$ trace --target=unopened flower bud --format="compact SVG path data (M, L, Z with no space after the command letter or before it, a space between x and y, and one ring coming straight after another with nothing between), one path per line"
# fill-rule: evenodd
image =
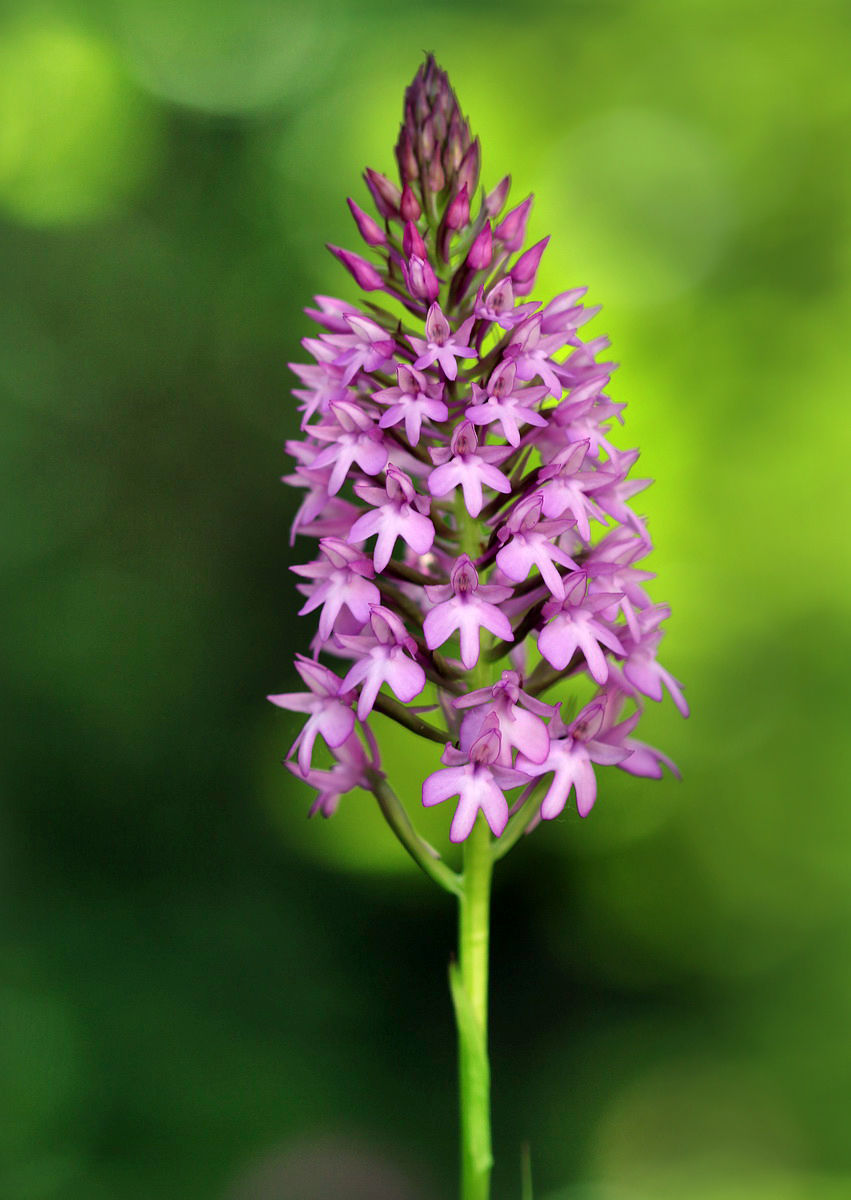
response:
M413 255L423 258L427 257L425 245L419 232L416 226L412 221L407 221L403 235L403 249L405 256L409 258Z
M406 221L412 221L416 222L420 218L422 211L421 207L413 191L410 186L406 184L402 191L401 199L399 209L402 219Z
M496 217L502 210L506 202L509 193L511 182L511 178L508 174L500 182L485 198L485 208L489 216L492 218Z
M513 253L521 247L525 236L526 225L533 198L531 195L518 206L509 212L494 230L494 237L501 242L508 253Z
M426 172L426 185L429 191L435 194L441 193L445 186L445 174L439 160L435 158L431 160Z
M419 133L419 143L418 148L422 159L427 161L431 159L434 154L437 143L433 120L429 118L424 123Z
M399 215L399 207L401 196L400 189L383 175L367 167L364 178L380 214L388 219L397 219Z
M385 286L384 279L375 267L366 260L355 254L327 243L327 248L346 268L352 275L360 287L367 291L380 290Z
M359 231L364 240L371 246L385 245L387 240L384 230L349 197L347 202Z
M454 197L447 208L444 218L445 227L450 230L455 231L462 229L469 223L470 209L469 196L466 183Z
M403 126L401 130L399 140L396 147L396 156L403 184L408 184L419 177L419 167L407 129Z
M489 266L492 260L492 237L490 221L486 221L483 228L473 241L467 256L466 265L474 271L484 270Z
M533 288L536 275L541 258L549 240L549 235L521 255L509 273L513 283L515 294L520 295L528 295Z
M409 293L414 299L427 301L431 303L436 300L439 294L439 284L433 269L427 259L413 254L404 269Z
M478 184L480 165L480 145L477 137L466 151L456 173L456 186L461 187L466 186L470 196L474 195Z

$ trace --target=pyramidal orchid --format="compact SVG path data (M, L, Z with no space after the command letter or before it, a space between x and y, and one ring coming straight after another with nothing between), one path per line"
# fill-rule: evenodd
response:
M629 476L639 452L616 448L611 435L624 407L607 395L616 364L608 359L608 338L583 338L582 329L598 310L585 305L585 287L571 287L547 301L532 298L549 237L526 245L532 196L510 205L510 178L480 190L480 150L445 74L429 54L407 91L396 151L399 183L369 168L364 177L373 213L348 198L360 249L328 248L364 295L357 304L321 295L307 312L319 329L302 342L311 362L293 364L302 436L286 446L295 463L283 480L303 492L293 526L303 616L312 616L311 657L299 656L294 666L307 690L270 695L273 704L307 717L290 750L287 766L317 792L311 812L331 817L343 796L358 788L371 792L396 836L427 875L460 900L459 954L450 978L459 1031L463 1200L488 1200L491 1163L486 1035L489 896L493 865L520 837L569 809L587 818L598 796L599 769L613 767L649 779L677 769L665 755L632 737L648 700L659 701L667 689L683 716L689 711L679 683L657 660L667 606L653 604L642 586L652 575L639 565L652 548L645 522L629 505L649 481ZM463 868L459 873L420 837L382 770L372 718L376 712L434 744L434 766L420 782L422 805L447 807L450 841L462 844ZM576 712L578 684L593 697Z

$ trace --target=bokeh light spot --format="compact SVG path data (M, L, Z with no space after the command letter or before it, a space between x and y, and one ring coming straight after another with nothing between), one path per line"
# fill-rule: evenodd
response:
M724 1064L692 1059L662 1067L633 1082L617 1097L598 1130L596 1156L600 1180L636 1200L681 1200L685 1196L712 1198L753 1196L750 1185L768 1175L776 1182L797 1170L804 1151L801 1134L772 1082L743 1064Z
M408 876L418 882L419 870L389 830L373 795L358 789L341 798L338 811L328 821L318 816L309 822L306 818L317 792L279 764L284 754L264 749L262 761L271 767L263 784L269 810L287 845L303 856L342 871L368 874ZM448 830L453 802L426 811L421 804L421 781L440 766L441 746L423 740L388 719L373 715L370 719L381 749L382 767L419 833L444 854L448 849ZM276 732L275 750L285 751L303 723L303 717L275 710L273 728ZM314 751L313 765L326 770L333 761L319 740Z
M639 307L668 301L695 286L706 275L717 258L734 218L723 155L700 131L666 113L649 110L625 109L602 115L575 129L549 156L549 177L538 183L539 224L570 233L553 242L548 269L580 283L593 282L594 292L608 303Z
M72 223L100 217L115 209L145 177L152 161L155 127L151 108L124 74L112 49L82 31L42 23L39 27L17 29L0 36L0 205L17 220L38 225Z
M0 1124L0 1156L4 1156L10 1146L27 1146L36 1143L58 1118L66 1114L83 1092L86 1082L83 1077L79 1034L72 1011L59 998L21 989L6 988L0 991L0 1089L4 1098L3 1120Z
M337 13L323 21L321 15L307 7L267 0L242 0L238 3L213 5L197 0L122 0L119 12L119 32L130 67L140 83L157 96L177 104L212 113L241 114L283 103L315 86L321 76L332 69L337 53L345 41L345 13Z

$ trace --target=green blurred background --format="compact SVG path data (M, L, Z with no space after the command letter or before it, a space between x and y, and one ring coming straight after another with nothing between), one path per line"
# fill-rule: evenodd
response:
M427 48L438 54L483 145L486 183L512 172L517 199L536 191L531 235L553 234L536 295L587 283L622 366L611 392L629 405L621 446L641 445L643 471L659 481L641 501L657 543L655 598L674 607L662 661L686 682L694 716L683 724L670 702L649 708L646 736L678 760L685 779L654 784L608 770L590 820L568 816L538 832L502 865L495 898L492 1008L497 1200L518 1200L521 1143L531 1140L538 1200L837 1200L851 1196L851 820L845 675L850 657L848 331L851 314L851 5L687 0L642 3L301 5L292 0L6 0L0 19L0 391L2 395L4 791L0 821L0 1200L446 1200L455 1190L454 1034L444 972L454 937L452 905L408 865L361 792L346 799L334 822L306 822L308 794L279 766L297 723L262 697L295 686L290 661L310 636L297 611L287 533L296 498L280 485L283 440L297 429L288 368L310 326L300 311L314 293L354 294L322 243L356 244L344 196L363 200L362 167L390 170L403 90ZM387 758L409 796L435 756L394 740ZM449 816L438 809L426 826L435 838Z

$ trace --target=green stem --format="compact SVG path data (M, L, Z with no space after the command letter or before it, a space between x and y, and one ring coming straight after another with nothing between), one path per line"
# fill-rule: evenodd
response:
M490 1084L487 1042L490 895L493 864L491 835L483 813L479 813L475 824L464 844L463 857L462 893L459 899L459 967L451 976L452 992L458 1029L461 1143L461 1200L489 1200L492 1159L490 1121ZM468 513L459 489L455 509L460 548L474 561L481 555L481 527ZM481 653L471 680L473 689L489 685L491 672Z
M452 736L448 732L426 722L392 697L379 693L374 702L374 711L379 712L403 726L419 736L443 745L452 741Z
M490 1089L487 1042L489 917L492 862L490 831L481 815L464 845L463 891L459 899L459 966L453 988L459 1039L462 1200L489 1200L492 1161L490 1123Z
M382 813L399 841L422 870L445 890L462 897L462 885L460 877L442 860L437 852L416 832L399 800L382 775L373 768L367 771L370 787L377 800Z

